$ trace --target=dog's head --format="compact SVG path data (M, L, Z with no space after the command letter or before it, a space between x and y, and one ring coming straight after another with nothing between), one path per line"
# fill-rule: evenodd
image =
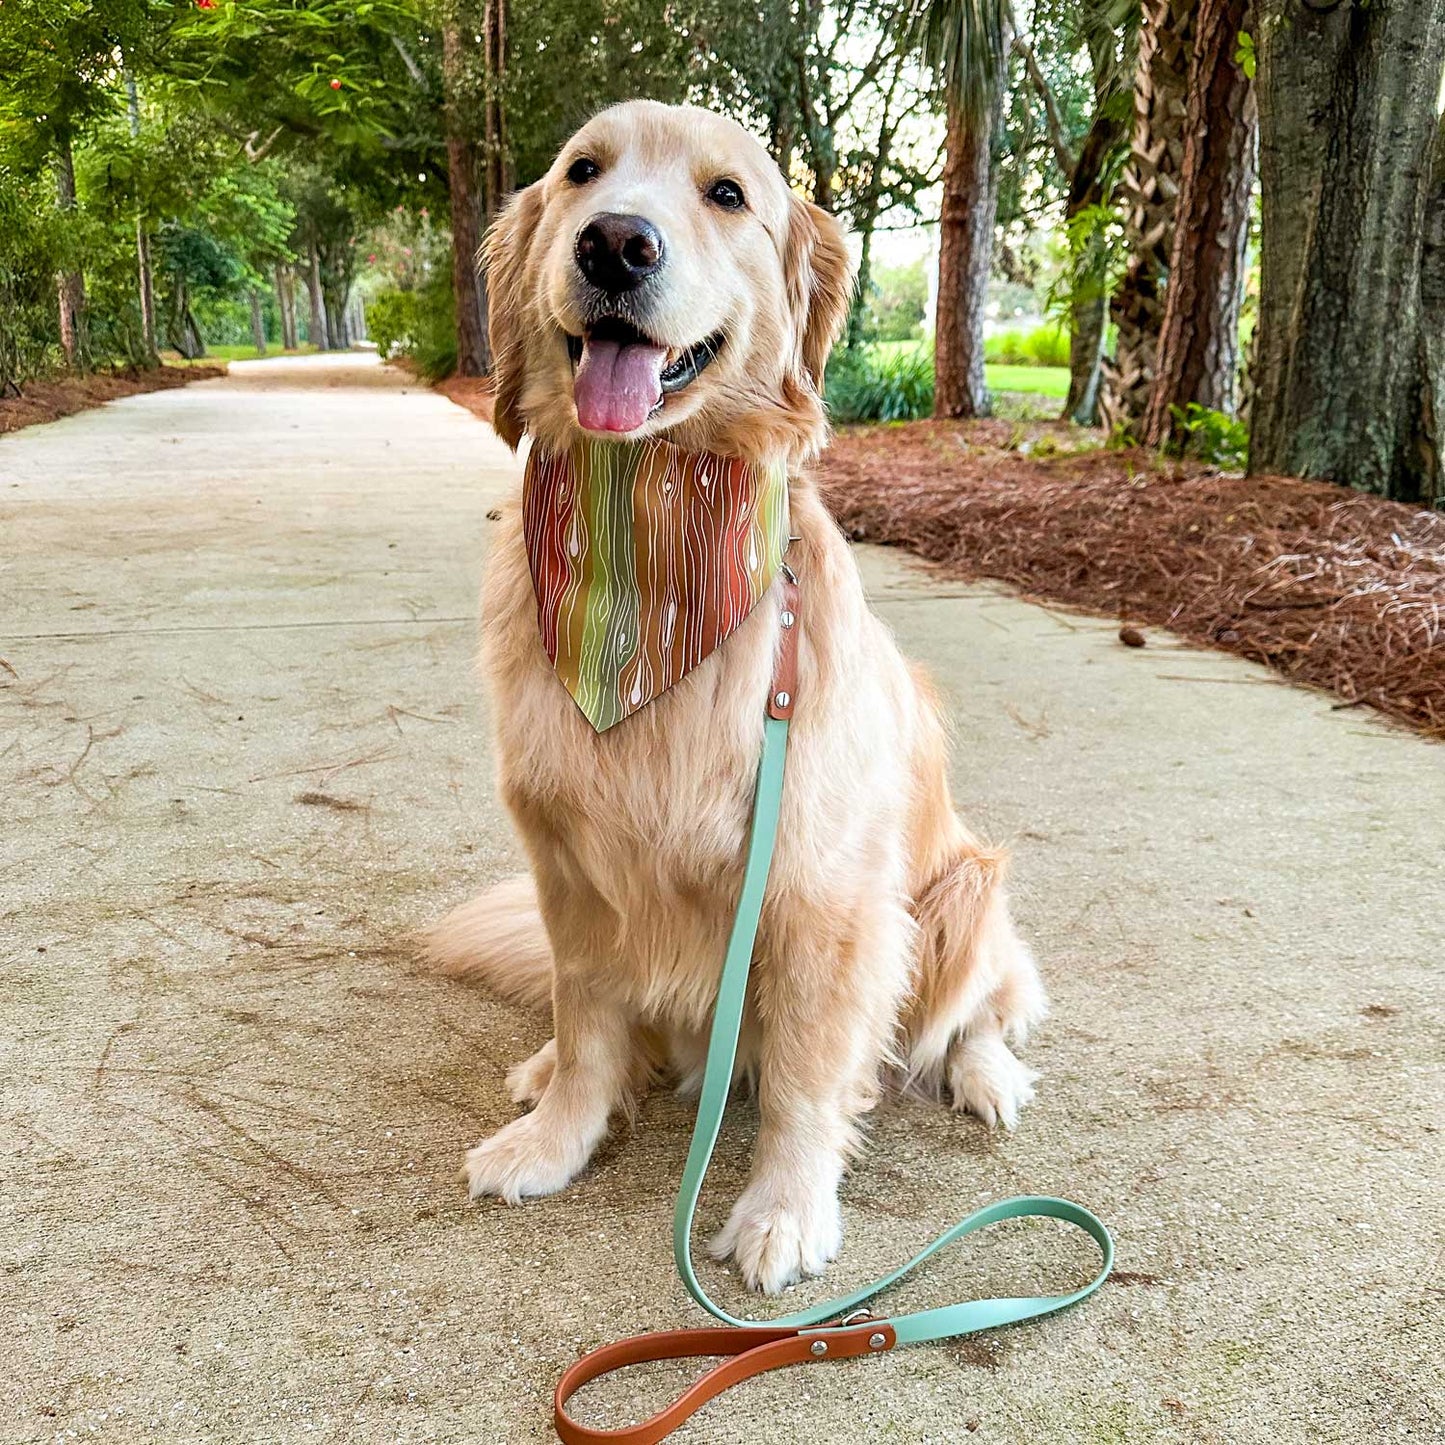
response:
M601 112L571 139L544 178L515 196L490 233L486 249L497 432L514 447L525 431L557 450L581 432L614 438L659 435L692 449L802 457L818 447L826 430L820 394L826 358L846 317L853 279L841 229L831 215L793 195L766 150L737 123L699 109L635 100Z

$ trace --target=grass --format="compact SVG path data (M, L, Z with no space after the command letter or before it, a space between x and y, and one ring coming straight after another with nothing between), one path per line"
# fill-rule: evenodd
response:
M196 364L203 365L215 361L234 361L255 359L262 356L251 343L207 345L207 356L196 359ZM304 344L293 350L284 351L278 346L270 346L263 355L267 356L314 354L318 348L309 344ZM175 353L167 352L165 356L168 362L179 359Z
M992 390L1035 394L1063 399L1068 395L1070 375L1068 368L1031 366L985 365L986 381Z
M1069 375L1068 367L987 363L985 368L986 380L990 390L1038 395L1062 400L1068 395ZM881 361L890 362L899 361L925 347L927 343L919 341L874 342L867 349Z

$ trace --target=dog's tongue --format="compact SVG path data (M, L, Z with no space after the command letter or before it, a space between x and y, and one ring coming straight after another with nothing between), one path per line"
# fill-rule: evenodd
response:
M632 432L642 426L662 396L661 375L667 355L664 348L643 343L587 338L574 377L574 395L579 425L590 431Z

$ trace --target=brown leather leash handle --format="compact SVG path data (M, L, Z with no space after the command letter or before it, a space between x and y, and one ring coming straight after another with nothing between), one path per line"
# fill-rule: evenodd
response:
M888 1352L897 1341L889 1322L869 1320L856 1326L799 1329L714 1327L643 1334L600 1347L581 1357L559 1380L554 1399L554 1426L563 1445L656 1445L707 1402L730 1387L757 1374L790 1365L851 1358ZM670 1405L635 1425L619 1429L596 1429L579 1424L566 1412L566 1403L584 1384L619 1369L641 1363L705 1356L726 1356L726 1360L703 1375Z

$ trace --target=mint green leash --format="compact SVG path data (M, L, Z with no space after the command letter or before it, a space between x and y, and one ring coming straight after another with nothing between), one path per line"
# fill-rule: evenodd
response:
M694 1300L727 1327L657 1332L604 1345L579 1359L560 1379L554 1399L554 1422L563 1445L656 1445L702 1405L732 1385L761 1371L825 1358L844 1359L891 1350L895 1345L934 1341L1045 1316L1082 1302L1101 1286L1113 1267L1114 1245L1107 1228L1094 1214L1076 1203L1046 1196L1022 1196L995 1202L954 1225L897 1270L849 1294L769 1322L739 1320L715 1303L698 1281L691 1257L691 1232L697 1204L729 1099L753 951L777 835L792 699L784 692L772 700L785 704L782 717L772 705L767 717L742 887L722 971L695 1123L674 1216L674 1256L677 1269ZM972 1300L897 1316L876 1317L862 1307L944 1247L994 1223L1016 1218L1054 1218L1078 1227L1093 1239L1102 1254L1101 1270L1086 1286L1066 1294ZM699 1355L725 1357L669 1406L634 1426L613 1431L582 1426L567 1413L567 1400L588 1381L635 1363Z
M691 1230L698 1200L721 1127L732 1084L735 1058L754 946L777 833L789 723L784 719L767 717L742 888L721 976L696 1119L674 1217L674 1259L679 1273L693 1298L721 1322L738 1327L759 1323L736 1318L713 1301L698 1280L691 1257ZM932 1341L1044 1316L1082 1302L1101 1286L1113 1266L1113 1241L1105 1225L1092 1212L1070 1201L1046 1196L1021 1196L989 1204L946 1231L900 1268L852 1293L766 1323L772 1326L805 1329L848 1315L897 1282L938 1251L969 1234L1005 1219L1041 1217L1059 1219L1085 1230L1100 1248L1103 1264L1094 1279L1084 1287L1063 1295L975 1300L890 1318L899 1344Z

